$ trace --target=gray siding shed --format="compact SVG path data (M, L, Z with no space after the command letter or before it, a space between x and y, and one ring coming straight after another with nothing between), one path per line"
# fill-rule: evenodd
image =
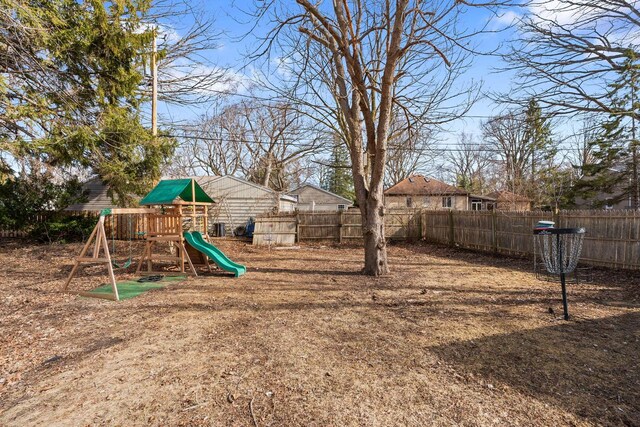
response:
M249 219L267 213L274 212L279 209L289 210L294 202L289 198L280 194L269 188L232 176L194 176L199 185L213 198L216 203L210 210L210 223L224 223L227 234L239 226L245 225Z
M303 211L339 211L339 206L343 205L345 210L354 205L352 201L343 197L320 188L310 184L306 184L288 193L291 196L297 197L298 205L298 210Z

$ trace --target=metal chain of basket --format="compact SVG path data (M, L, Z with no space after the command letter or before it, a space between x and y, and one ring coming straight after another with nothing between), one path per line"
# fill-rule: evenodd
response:
M553 274L570 273L574 271L577 265L583 244L584 233L578 233L574 234L565 234L559 239L558 235L548 234L538 234L537 236L540 247L540 253L548 272Z
M561 283L564 319L568 320L569 316L566 287L566 274L571 272L576 268L582 247L584 236L587 231L583 228L562 228L544 227L534 229L534 235L540 246L540 254L549 273L559 275Z

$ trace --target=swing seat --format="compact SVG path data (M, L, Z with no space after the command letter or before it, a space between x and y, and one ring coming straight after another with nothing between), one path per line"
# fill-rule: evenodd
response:
M122 264L120 264L113 260L111 262L113 267L117 269L122 269L130 267L132 263L132 259L131 258L127 260Z

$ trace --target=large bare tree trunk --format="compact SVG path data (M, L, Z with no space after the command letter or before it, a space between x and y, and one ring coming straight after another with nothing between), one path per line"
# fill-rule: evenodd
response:
M321 125L339 133L350 153L356 199L361 212L365 254L364 274L379 276L388 272L385 235L383 190L389 137L397 132L389 127L395 114L401 114L408 127L429 123L444 123L458 115L449 106L459 98L465 106L470 101L468 89L460 91L453 85L459 69L455 65L465 66L467 54L459 50L473 32L460 32L455 29L465 8L477 6L474 2L451 0L394 0L390 1L340 0L321 2L310 0L294 0L299 8L279 8L280 2L268 2L257 17L272 9L276 26L265 39L257 55L263 56L272 50L276 38L289 51L283 64L288 69L286 89L275 89L287 99L293 100ZM481 7L492 5L494 0L484 0ZM436 117L436 121L430 122L429 117Z
M384 207L382 195L382 185L378 190L369 194L365 204L361 208L365 255L364 274L376 276L382 275L389 272L387 258L384 219Z

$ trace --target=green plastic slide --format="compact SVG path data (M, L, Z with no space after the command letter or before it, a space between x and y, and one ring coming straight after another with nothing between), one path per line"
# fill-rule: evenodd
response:
M221 268L226 271L234 273L234 277L238 277L246 273L246 267L232 261L221 251L213 245L205 241L201 233L196 231L192 232L185 231L183 235L188 244L211 259Z

